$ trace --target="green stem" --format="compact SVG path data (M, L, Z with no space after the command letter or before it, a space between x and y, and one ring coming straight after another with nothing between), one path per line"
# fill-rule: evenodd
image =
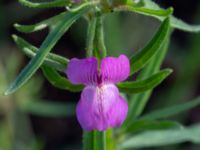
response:
M88 57L95 56L93 55L97 56L98 59L102 58L106 56L106 49L104 43L103 25L102 20L102 16L99 15L101 14L94 14L96 15L91 15L89 22L87 34L87 39L86 56ZM106 137L105 133L107 132L92 131L90 132L84 131L83 136L83 150L106 150ZM93 53L94 51L96 54ZM98 56L96 55L98 53ZM95 51L93 50L96 49Z
M83 150L106 150L106 137L105 132L93 131L90 132L84 131L83 136Z
M106 57L107 53L106 47L104 41L104 35L103 20L103 16L101 14L97 14L97 17L96 30L95 40L96 44L96 49L95 53L98 58L101 58Z
M88 57L93 56L94 42L96 28L96 24L97 20L96 17L92 17L88 24L89 24L88 27L87 36L86 55Z

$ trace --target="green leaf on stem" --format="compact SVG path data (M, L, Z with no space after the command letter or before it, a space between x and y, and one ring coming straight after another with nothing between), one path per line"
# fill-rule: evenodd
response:
M115 8L114 10L119 11L129 11L138 13L144 15L153 17L161 21L165 21L163 20L167 17L164 14L165 10L167 16L167 11L168 9L169 14L174 10L171 8L167 9L167 10L162 9L161 7L154 2L150 0L144 0L145 6L139 9L142 9L142 12L141 10L137 11L137 8L136 8L130 4L120 6ZM174 28L188 32L193 32L195 33L200 32L200 25L192 25L185 22L180 19L176 18L176 17L171 15L170 17L171 23L170 21L170 26ZM163 17L162 15L163 13Z
M58 15L52 17L48 19L32 25L26 25L14 24L14 27L20 32L29 33L38 31L44 29L48 27L50 27L50 29L53 29L54 26L58 24L57 23L63 19L64 19L65 15L69 13L66 11L67 12L63 12Z
M53 30L51 30L47 37L44 41L39 49L37 54L36 55L22 71L18 76L16 80L12 83L5 93L5 95L8 95L13 93L30 79L32 75L36 72L39 67L40 67L44 60L47 55L55 45L57 42L61 37L69 28L73 23L91 8L91 4L95 4L93 3L85 3L77 7L76 11L70 12L69 11L61 21L56 23L56 25Z
M143 48L143 49L139 51L134 55L132 56L130 60L131 70L131 75L136 72L143 68L151 59L160 49L165 42L166 44L166 41L169 35L170 31L170 21L168 17L162 24L157 32L153 38L147 45L147 46Z
M80 92L83 88L85 86L81 85L76 85L72 84L69 80L66 79L66 77L61 76L56 70L48 66L44 65L43 64L42 69L43 73L50 83L54 86L58 88L68 90L74 92Z
M134 122L137 118L143 111L145 107L147 102L148 102L149 98L150 97L153 90L150 90L143 93L134 94L130 96L129 105L129 110L127 118L123 126L123 128L127 128L128 125ZM148 64L144 68L140 73L138 77L138 80L141 80L146 78L150 76L160 70L160 66L167 52L169 44L169 40L170 36L169 34L168 37L166 41L160 48L160 49L157 54L153 56L153 57Z
M75 114L75 104L73 103L65 103L55 102L49 101L37 100L35 101L31 101L24 105L22 109L28 113L39 116L46 117L67 117L74 116Z
M173 16L169 17L171 18L171 26L177 29L189 32L200 32L200 25L191 25ZM145 0L145 5L147 8L156 9L161 9L155 2L147 0ZM163 19L165 18L161 17L155 15L152 15L152 17L154 17L162 21L165 20Z
M171 7L165 10L164 9L160 9L156 10L158 9L154 9L143 7L135 7L131 5L124 5L120 6L114 9L117 11L120 10L126 10L134 12L145 15L150 16L159 16L166 17L172 14L173 12L173 8L171 8Z
M117 84L117 85L120 90L121 91L127 93L138 93L146 91L154 88L162 82L165 78L171 74L172 70L170 69L165 69L161 71L160 71L157 73L153 75L146 79L134 81L126 82L121 83Z
M173 129L160 130L150 131L143 132L143 133L132 136L124 140L120 145L120 149L140 148L149 147L162 146L164 145L175 144L189 141L190 142L196 143L200 143L200 125L198 124L187 128Z
M161 119L176 115L183 112L187 111L199 105L200 105L200 97L199 97L194 100L180 104L165 108L151 112L146 115L145 115L141 117L140 118L140 119L149 120Z
M129 1L128 1L126 5L121 5L115 8L114 7L114 11L130 11L138 13L143 15L152 16L164 17L164 18L172 14L173 12L173 8L171 7L167 9L164 9L152 7L148 7L145 5L147 5L145 0L143 2L142 0L142 5L139 7L135 7L138 6L133 3L135 2Z
M131 133L140 132L148 130L157 130L162 129L177 128L182 128L182 127L179 123L172 121L164 121L148 120L140 120L136 121L129 126L126 130L125 132L127 133Z
M45 64L52 67L57 70L63 72L65 72L66 71L67 65L69 61L69 60L61 56L51 53L49 53L45 58L43 64ZM32 57L36 57L35 56L38 51L38 48L37 48L26 41L20 37L19 37L16 35L12 35L13 39L19 48L28 56L32 58Z
M69 5L70 3L71 5L71 1L69 0L56 0L44 2L32 2L29 0L19 0L20 3L25 6L33 8L44 8L59 7L65 7Z

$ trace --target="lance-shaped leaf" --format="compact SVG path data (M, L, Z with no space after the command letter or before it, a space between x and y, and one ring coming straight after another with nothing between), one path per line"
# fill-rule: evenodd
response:
M188 32L200 32L200 25L192 25L185 22L171 15L170 17L171 23L170 21L170 26L174 28ZM116 8L113 10L120 11L127 11L136 12L144 15L153 17L161 21L163 21L165 18L165 16L163 16L158 13L158 14L150 12L145 11L141 12L143 11L137 11L133 10L135 9L132 5L128 4L126 5L124 5ZM165 9L160 8L156 3L150 0L144 0L145 6L142 8L145 9L150 10L148 9L154 10L160 12L158 11L162 11ZM169 10L170 12L170 9Z
M71 4L71 1L69 0L56 0L44 2L33 2L29 0L19 0L20 3L25 6L33 8L44 8L59 7L65 7L70 4Z
M131 95L129 102L129 109L128 116L123 126L123 128L126 128L128 124L130 124L135 121L135 119L139 116L140 116L143 111L145 107L147 102L148 102L149 98L150 97L153 90L150 90L143 93L140 93ZM160 49L157 54L153 56L153 57L147 65L140 73L138 77L138 80L144 79L159 71L160 69L161 64L167 52L169 44L169 40L170 36L166 39L168 39Z
M69 61L69 60L61 56L51 53L49 53L45 58L43 64L45 64L52 67L57 70L63 72L65 72L67 65ZM32 58L32 57L36 57L35 56L38 51L38 48L37 48L26 41L20 37L16 35L12 35L13 39L19 48L28 56Z
M153 75L146 79L129 82L126 82L120 83L117 85L120 90L121 91L127 93L138 93L146 91L154 88L162 82L172 71L171 69L165 69L161 71L160 71L157 73Z
M184 127L183 126L176 122L172 121L165 121L149 120L139 120L137 121L136 121L129 126L126 130L125 132L128 133L132 133L139 132L147 130L151 130L166 129L175 128L179 129Z
M173 16L169 17L171 18L171 26L177 29L189 32L200 32L200 25L191 25ZM145 0L145 6L148 8L157 9L161 9L155 2L147 0ZM164 20L164 18L156 15L152 15L152 17L154 17L162 21Z
M120 149L142 148L145 147L161 146L164 145L175 144L189 141L195 143L200 143L200 124L198 124L187 128L175 129L158 130L154 131L147 131L137 135L133 136L130 137L126 139L121 143L120 144Z
M123 5L116 8L113 10L118 11L125 10L126 12L126 10L134 12L145 15L154 16L159 16L166 17L172 14L173 12L173 8L171 8L171 7L165 10L166 9L156 9L144 7L135 7L134 5L130 4L128 5Z
M37 100L35 101L31 101L29 102L21 108L22 110L27 112L28 113L39 116L48 117L68 117L73 116L75 113L75 104L73 103L65 103L55 102L49 101Z
M199 105L200 105L200 97L199 97L194 100L180 104L165 108L151 112L146 115L143 116L139 119L152 120L157 119L161 119L176 115L180 113L182 113L191 109Z
M130 60L131 68L131 75L136 72L143 68L160 49L164 43L166 43L167 40L170 32L170 21L168 17L162 24L157 32L153 38L147 45L147 46L143 48L143 49L139 51L134 55L132 56Z
M26 25L14 24L14 27L20 32L29 33L41 30L45 28L50 27L50 29L53 29L54 26L58 24L57 23L63 19L64 19L65 15L69 12L65 11L67 12L63 12L58 15L52 17L48 19L32 25Z
M42 44L38 51L38 52L34 58L33 57L27 66L26 66L18 76L16 80L12 83L5 93L5 96L14 92L30 79L31 77L37 70L43 62L45 58L47 55L55 45L57 42L61 37L75 21L79 18L91 8L91 4L95 4L93 3L85 3L78 7L80 8L75 11L72 12L68 12L65 16L61 21L57 23L53 30L49 33L47 37Z
M43 73L50 83L54 86L58 88L68 90L74 92L78 92L82 90L83 89L83 85L77 85L71 84L71 82L64 77L62 76L54 69L45 65L43 65L42 68Z

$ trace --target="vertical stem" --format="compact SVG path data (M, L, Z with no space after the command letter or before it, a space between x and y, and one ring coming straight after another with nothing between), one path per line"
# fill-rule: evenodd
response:
M100 136L101 143L98 143L102 145L102 150L106 150L106 131L104 132L99 132Z
M92 14L91 19L89 22L87 34L87 38L86 55L88 57L90 57L94 55L98 57L96 58L102 58L106 56L106 48L104 42L103 20L103 18L98 12L97 14L93 16ZM106 132L93 131L89 132L84 131L83 136L83 149L86 150L90 149L93 150L106 150ZM93 52L95 47L96 51L95 49L95 55Z
M93 56L94 42L96 28L96 24L97 20L96 17L92 17L90 21L89 20L88 25L87 38L86 45L87 43L86 48L86 56L88 57Z
M95 39L96 45L96 55L100 58L102 58L106 56L107 54L106 45L105 47L104 38L104 34L103 21L103 17L102 15L98 13L97 16L96 31Z
M83 136L83 150L106 150L106 137L105 132L95 131L95 130L90 132L84 131Z
M99 58L102 58L106 56L106 49L104 43L103 25L102 20L102 16L98 15L93 16L92 14L91 19L89 22L87 34L87 38L86 55L88 57L90 57L94 55ZM90 132L84 131L83 136L83 150L106 150L106 137L105 132L93 131ZM98 49L94 52L97 52L99 55L97 56L97 55L93 53L94 49L94 48ZM98 56L101 56L99 57Z

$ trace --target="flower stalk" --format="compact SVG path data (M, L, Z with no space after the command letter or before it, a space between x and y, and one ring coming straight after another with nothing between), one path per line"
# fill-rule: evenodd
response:
M91 17L91 18L88 22L88 23L87 40L86 38L87 42L86 49L86 56L89 57L93 56L94 42L96 28L96 24L97 20L96 17Z
M103 15L98 12L96 16L97 20L96 25L96 29L95 42L96 46L95 53L98 57L98 58L102 58L106 57L107 53L107 51L104 40L104 35L103 20Z
M104 42L103 18L100 13L95 13L94 15L92 14L88 22L88 26L87 37L86 42L87 40L86 47L86 57L96 56L96 57L100 59L101 58L106 57L106 48ZM106 150L106 131L102 131L102 132L94 130L95 131L89 131L91 132L84 131L83 136L83 138L86 138L83 140L84 148L84 149L88 149L88 148L100 150Z

